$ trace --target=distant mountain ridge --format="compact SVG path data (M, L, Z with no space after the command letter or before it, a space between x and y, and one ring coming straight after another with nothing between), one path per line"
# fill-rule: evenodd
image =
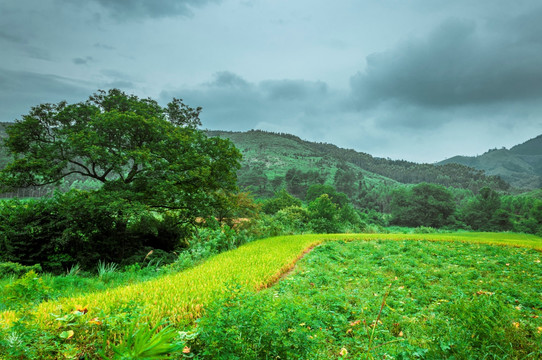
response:
M498 176L516 188L520 189L529 190L537 189L542 187L542 134L521 144L515 146L510 149L496 149L490 150L481 155L472 157L468 156L456 156L442 161L436 164L442 165L451 164L460 164L484 171L488 175Z
M291 167L302 168L320 168L327 166L331 169L338 167L337 163L344 163L371 176L391 180L398 183L411 184L426 182L466 189L476 192L482 187L487 186L496 190L505 191L511 186L497 176L486 176L484 172L461 164L447 164L443 165L427 164L422 164L401 160L393 160L374 157L368 154L349 149L343 149L331 144L305 141L295 135L269 132L258 130L252 130L247 132L207 131L209 136L218 136L229 139L242 151L244 158L243 163L246 171L250 167L261 166L267 178L272 179L276 174L283 175Z

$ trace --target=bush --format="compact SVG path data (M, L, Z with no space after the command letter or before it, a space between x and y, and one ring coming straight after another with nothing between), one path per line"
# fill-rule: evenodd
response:
M28 272L33 271L37 273L42 272L41 265L37 264L31 266L27 266L12 262L4 262L0 264L0 278L11 276L19 277Z
M24 201L16 200L6 201L0 209L0 261L15 262L28 266L40 263L45 271L60 273L78 263L82 269L91 270L99 260L127 264L127 259L148 249L160 249L169 253L181 246L180 238L188 234L187 229L178 226L173 216L166 214L160 218L142 207L137 207L125 201L109 196L104 193L73 190L64 194L55 194L53 198L45 198Z
M309 223L312 230L317 233L337 233L340 231L337 206L332 202L327 194L324 194L319 197L310 203L308 207L310 215L310 221Z
M48 298L50 288L44 284L42 279L38 276L34 270L31 270L19 279L9 284L4 287L2 296L6 304L7 305L14 308L30 306L35 303L38 303Z
M295 233L302 233L308 229L309 214L307 210L300 206L291 206L278 211L275 215L274 219L283 226L286 233L294 234Z
M301 206L301 201L291 195L284 189L282 189L274 195L274 197L265 201L262 206L262 210L265 214L272 215L276 213L280 210L293 206Z

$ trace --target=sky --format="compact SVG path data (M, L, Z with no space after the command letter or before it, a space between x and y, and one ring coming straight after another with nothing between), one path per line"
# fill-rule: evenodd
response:
M202 106L203 129L243 131L255 129L294 134L306 140L330 143L381 157L431 163L457 155L475 156L495 148L508 148L542 134L542 3L538 0L335 0L46 0L0 0L0 121L15 121L39 103L82 102L99 89L117 88L143 98L151 97L164 106L175 97L193 107Z

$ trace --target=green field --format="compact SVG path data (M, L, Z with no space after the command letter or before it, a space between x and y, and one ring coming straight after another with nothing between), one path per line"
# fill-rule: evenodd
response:
M154 325L168 324L179 330L192 330L197 318L202 317L194 339L179 338L175 341L191 348L189 355L199 354L200 358L218 358L208 349L218 349L215 342L226 334L236 334L225 339L241 339L229 345L242 352L251 351L256 355L242 358L276 358L273 348L287 348L289 358L310 350L303 358L327 358L394 355L419 353L428 358L444 358L483 350L502 354L491 358L536 358L541 355L542 277L541 255L542 239L536 236L507 233L448 233L442 234L351 234L283 236L256 241L217 256L196 267L143 282L89 293L73 297L67 296L27 308L4 311L0 316L4 335L31 331L43 333L40 357L45 358L69 358L68 354L91 354L101 348L110 353L117 346L127 346L131 330L125 326L131 323ZM250 322L251 317L234 307L247 302L276 316L265 324ZM292 268L307 250L323 243L299 262L294 274L268 290L256 292L273 284ZM260 334L263 349L252 349L254 332ZM259 326L269 326L263 330L274 335L267 341ZM233 316L245 325L223 320ZM281 323L281 319L299 321L296 325ZM484 323L481 333L469 333ZM44 351L53 341L56 350ZM493 348L493 337L498 340L499 349ZM273 339L282 341L279 347ZM519 349L509 343L518 343Z

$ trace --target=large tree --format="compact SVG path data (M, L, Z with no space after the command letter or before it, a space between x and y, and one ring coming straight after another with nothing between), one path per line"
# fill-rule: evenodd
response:
M229 140L208 137L198 129L200 108L192 108L175 98L164 108L155 101L127 94L117 89L95 93L87 101L74 104L63 102L56 104L43 104L33 107L29 113L7 128L6 148L14 158L0 174L0 182L6 187L21 187L59 184L65 178L92 178L104 184L100 191L134 202L140 203L157 210L164 209L175 210L181 218L188 220L207 214L215 202L217 192L221 195L236 190L236 171L239 167L240 153Z

